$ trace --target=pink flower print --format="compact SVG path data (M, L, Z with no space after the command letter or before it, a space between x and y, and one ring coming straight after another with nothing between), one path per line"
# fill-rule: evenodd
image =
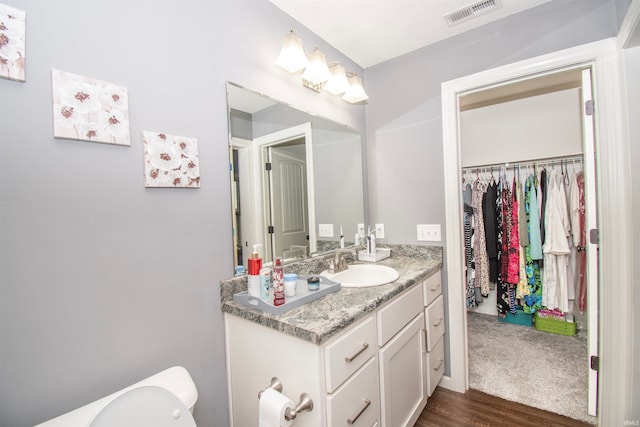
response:
M183 141L182 140L179 144L180 147L183 151L187 146L187 144Z
M5 22L0 22L0 31L4 31L8 30L8 27L3 23Z
M72 117L74 113L74 108L72 107L63 106L61 109L61 115L67 119L68 119Z
M198 166L192 161L191 160L188 164L188 168L190 169L195 168Z
M90 139L95 138L97 134L97 131L92 129L93 130L88 130L86 133L86 137Z
M9 44L9 39L4 33L0 33L0 48L1 48ZM1 29L6 30L6 26L5 28L1 28Z
M163 160L169 162L167 161L171 161L171 156L167 153L160 153L159 157Z
M181 178L177 177L173 179L172 184L175 186L179 185L181 182Z
M161 134L163 133L159 134L158 133L158 137L163 140L166 140L167 139L166 134Z
M120 122L116 116L114 115L112 115L108 120L109 124L112 125L116 125L120 123Z
M156 179L159 175L159 169L152 169L150 172L150 176L152 179Z
M79 102L83 103L88 99L90 98L90 95L85 93L81 91L80 91L75 94L74 98L78 100Z
M117 94L112 94L112 96L111 96L113 101L117 103L120 99L120 96Z

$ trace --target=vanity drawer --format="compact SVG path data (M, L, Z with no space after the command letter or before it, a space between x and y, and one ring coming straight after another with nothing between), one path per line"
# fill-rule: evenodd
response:
M432 304L425 309L425 313L427 336L427 350L431 351L434 346L441 338L444 334L445 328L443 296L441 295L435 299Z
M437 272L428 278L423 282L424 294L424 305L427 306L436 299L435 298L442 294L441 270L438 270Z
M434 346L427 356L427 380L428 396L431 396L443 375L445 366L444 363L444 340L442 337Z
M335 341L326 346L325 353L326 389L328 393L332 393L335 389L377 352L376 340L375 321L374 316L370 315L367 319L346 332Z
M327 397L327 415L328 425L333 427L350 426L372 427L379 419L380 408L377 358L372 358L367 362L363 368L350 378L334 393Z
M378 326L378 343L381 347L417 315L422 312L423 307L422 290L422 286L414 286L385 306L377 312Z

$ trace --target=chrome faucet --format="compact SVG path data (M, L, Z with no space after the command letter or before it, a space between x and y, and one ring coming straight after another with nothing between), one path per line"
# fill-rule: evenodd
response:
M335 250L335 255L333 260L331 261L328 269L329 273L336 273L349 269L345 259L343 258L343 254L350 254L356 256L357 254L356 249L349 249L339 248Z

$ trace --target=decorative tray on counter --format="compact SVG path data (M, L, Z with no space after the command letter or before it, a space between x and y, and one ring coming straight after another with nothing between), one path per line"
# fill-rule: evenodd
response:
M375 253L368 253L363 250L358 253L358 259L361 261L376 262L386 258L390 257L391 252L391 248L376 248Z
M341 290L341 284L330 280L323 276L316 276L320 278L320 285L318 290L312 291L308 290L307 278L312 277L309 275L299 275L297 281L296 292L296 296L285 296L285 304L278 306L273 306L273 290L271 293L269 300L264 300L260 297L250 296L247 291L240 292L233 295L233 301L242 305L272 314L278 315L320 298L331 293Z

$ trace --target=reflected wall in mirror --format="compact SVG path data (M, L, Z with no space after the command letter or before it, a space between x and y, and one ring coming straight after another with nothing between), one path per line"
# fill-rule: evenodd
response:
M348 126L303 111L227 81L228 119L229 123L234 264L246 266L254 245L263 245L258 249L264 263L270 263L274 256L289 258L311 255L339 247L341 228L347 246L353 243L358 224L364 224L364 204L361 136ZM333 228L332 237L323 231ZM323 233L318 233L321 224Z

